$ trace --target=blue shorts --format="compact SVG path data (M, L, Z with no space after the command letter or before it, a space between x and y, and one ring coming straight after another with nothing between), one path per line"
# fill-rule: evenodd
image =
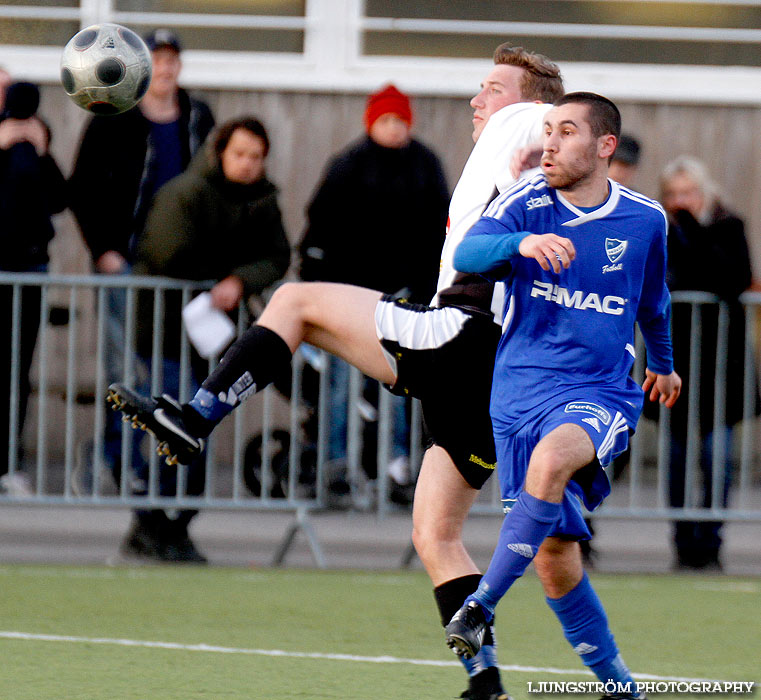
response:
M612 462L614 458L626 450L633 428L621 412L607 402L603 403L598 392L590 391L580 391L588 398L574 401L564 400L550 408L544 410L514 433L507 435L495 434L499 480L505 513L511 508L523 488L531 454L539 441L557 427L568 423L577 425L586 431L595 446L596 460L577 472L567 486L564 494L560 519L549 535L573 539L589 539L591 534L584 520L582 504L589 510L596 508L610 492L610 481L605 470ZM630 415L631 407L623 407Z

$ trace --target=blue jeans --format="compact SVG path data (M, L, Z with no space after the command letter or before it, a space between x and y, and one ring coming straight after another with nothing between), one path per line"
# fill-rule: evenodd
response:
M348 416L349 402L348 402L350 366L344 361L331 355L330 372L330 424L328 454L328 459L333 460L345 459L347 450ZM392 411L392 442L390 454L391 459L402 456L408 456L410 435L408 413L406 409L406 399L400 396L392 395L391 407ZM376 381L364 376L360 395Z
M100 313L104 313L105 331L103 354L103 369L107 385L124 380L126 344L125 339L126 311L126 288L109 288L104 289L105 304ZM118 412L107 410L104 433L104 455L107 466L116 474L121 471L122 420ZM129 267L117 276L130 275L131 271Z
M690 565L699 566L716 561L722 542L721 533L722 521L676 521L674 529L674 540L680 562ZM670 506L675 507L693 506L685 503L687 440L685 435L672 435L669 486ZM702 485L698 485L698 498L695 507L710 508L713 498L713 431L704 436L701 441L698 467ZM722 507L727 507L732 476L731 447L732 427L725 427L726 450L723 461L716 466L725 470L721 484L722 491L718 503Z

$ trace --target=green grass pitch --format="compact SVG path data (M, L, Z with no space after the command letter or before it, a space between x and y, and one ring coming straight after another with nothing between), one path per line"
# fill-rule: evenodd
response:
M374 572L162 567L133 569L119 568L0 565L1 604L0 643L0 697L16 700L262 700L305 699L376 700L380 699L441 700L458 696L465 686L465 674L444 644L427 578L420 572ZM593 581L606 606L619 646L636 677L761 681L761 580L725 577L592 575ZM528 682L591 680L564 639L534 576L528 575L515 585L498 609L499 650L505 682L516 700L549 697L528 693Z

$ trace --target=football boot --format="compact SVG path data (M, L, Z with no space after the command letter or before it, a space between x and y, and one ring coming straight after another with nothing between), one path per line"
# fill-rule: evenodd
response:
M165 458L167 465L187 464L203 452L205 445L204 440L193 435L187 428L183 419L183 408L177 401L167 394L154 398L144 396L120 383L116 383L109 386L107 398L113 409L123 413L125 421L131 422L133 429L140 429L148 432L158 440L157 453Z

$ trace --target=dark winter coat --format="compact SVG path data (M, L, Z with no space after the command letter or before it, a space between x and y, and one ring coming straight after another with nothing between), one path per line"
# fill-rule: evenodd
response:
M733 425L742 418L743 402L745 320L743 308L737 298L751 284L751 268L743 221L718 206L711 223L703 226L687 211L679 211L668 235L668 268L667 279L670 290L691 290L711 292L729 304L730 318L727 360L726 408L727 425ZM700 423L703 436L712 430L714 417L714 381L717 358L718 307L702 305L700 313L701 330L700 407ZM691 306L687 304L673 304L672 330L675 369L683 379L682 394L672 410L672 430L683 435L686 430L689 395Z
M151 183L153 150L150 146L151 123L137 107L121 114L93 117L85 131L70 181L71 205L94 261L109 250L115 250L131 261L133 238L142 229L155 187ZM202 145L215 123L208 105L180 89L179 94L183 170Z
M447 217L449 194L440 161L432 151L414 139L403 149L383 148L367 137L336 156L329 164L323 180L308 208L308 227L301 246L302 265L300 274L304 280L324 280L353 284L392 293L406 287L410 289L414 300L428 304L434 294Z
M134 273L140 275L164 276L178 279L219 281L231 275L237 276L243 283L245 296L259 293L285 275L290 262L290 248L283 226L277 199L277 189L266 177L250 185L242 185L228 181L224 176L217 161L206 167L186 172L170 181L159 190L147 218L145 230L138 242ZM170 357L178 357L181 322L181 301L178 293L167 293L164 328L165 352ZM149 355L152 324L152 303L151 294L139 294L138 317L138 348L143 355Z
M21 142L6 150L0 150L0 250L0 269L7 271L27 271L46 264L48 260L48 244L55 234L51 219L52 215L61 211L66 207L66 182L55 161L51 155L39 156L31 143Z

